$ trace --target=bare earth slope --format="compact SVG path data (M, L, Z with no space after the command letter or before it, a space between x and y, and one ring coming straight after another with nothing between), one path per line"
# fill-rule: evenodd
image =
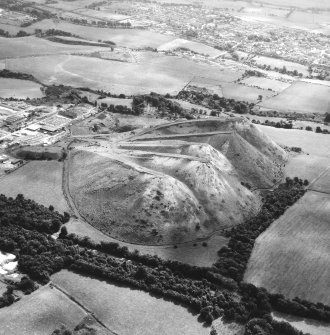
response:
M179 243L209 236L213 233L237 224L256 213L260 205L259 196L240 184L247 181L252 187L271 187L274 179L278 179L285 156L284 152L243 119L237 119L233 121L214 119L185 122L156 127L135 137L126 139L126 141L111 145L106 150L102 147L82 147L71 154L70 175L70 192L80 213L97 228L113 237L130 242L152 244L162 244Z

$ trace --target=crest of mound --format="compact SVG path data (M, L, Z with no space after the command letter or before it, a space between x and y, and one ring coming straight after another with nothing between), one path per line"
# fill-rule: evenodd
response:
M169 141L177 140L190 142L207 143L219 152L223 153L232 164L237 172L241 181L247 183L254 188L268 188L281 178L282 167L287 158L286 152L250 122L243 117L231 118L226 118L204 119L188 121L184 121L161 125L150 130L145 131L132 139L133 142L159 140L163 143Z
M94 226L112 237L129 242L145 244L169 244L190 241L209 236L214 233L235 225L256 214L260 206L259 196L247 187L242 186L242 182L249 183L253 187L269 187L281 171L280 166L284 162L285 152L243 119L227 119L223 122L215 121L199 122L199 120L158 126L126 141L115 144L107 148L83 147L72 152L69 177L70 192L77 208L83 217Z

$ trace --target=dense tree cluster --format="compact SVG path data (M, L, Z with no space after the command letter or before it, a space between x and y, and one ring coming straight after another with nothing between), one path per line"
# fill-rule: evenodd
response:
M2 227L9 226L13 224L17 227L43 232L51 234L58 231L61 225L69 220L69 215L66 213L63 215L53 210L53 207L47 208L31 200L24 198L22 194L19 194L16 199L8 198L3 195L0 195L0 223ZM15 247L12 243L7 243L2 239L0 243L0 249L9 252L14 251Z
M147 105L153 106L162 117L167 116L172 116L176 118L179 117L183 117L188 119L192 119L194 117L185 110L185 109L180 106L180 104L165 97L161 95L155 93L151 93L147 95L134 96L132 108L136 114L141 114L144 110Z
M194 104L201 105L210 109L221 111L224 110L228 112L233 112L241 114L245 114L251 111L255 105L252 103L242 101L238 101L233 99L229 99L222 97L220 97L216 94L208 94L200 92L192 91L181 91L176 98L190 102Z
M40 84L40 82L32 75L23 73L15 72L5 69L2 70L0 70L0 77L6 78L10 78L24 80L32 81Z
M11 35L9 32L2 29L0 29L0 36L8 38L21 37L28 36L28 32L27 34L26 32L21 30L15 35Z
M293 127L292 121L287 122L282 120L277 122L273 121L265 120L265 122L261 122L258 120L253 119L251 122L255 124L259 124L273 127L277 128L292 129Z
M267 76L263 73L259 71L250 69L248 70L246 70L242 76L242 78L250 77L254 76L255 77L265 77Z

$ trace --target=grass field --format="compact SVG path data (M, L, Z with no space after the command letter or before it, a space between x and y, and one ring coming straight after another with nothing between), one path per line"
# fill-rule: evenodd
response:
M152 47L155 48L174 39L174 37L160 34L146 30L130 29L120 29L102 28L86 26L82 26L62 21L58 22L54 22L53 20L45 20L38 22L25 29L29 32L34 32L35 29L41 29L45 30L54 28L74 34L86 39L96 41L100 40L105 41L111 41L115 43L119 46L124 46L134 48Z
M67 211L68 209L65 199L62 193L62 163L55 161L33 161L0 179L0 189L2 193L8 196L16 197L17 194L21 193L26 197L46 206L53 205L55 209L60 212Z
M330 157L325 157L313 155L299 154L291 157L286 165L285 174L290 177L294 177L296 176L302 179L306 179L311 182L321 174L330 164Z
M138 290L133 290L129 288L116 286L106 282L86 277L64 270L52 276L52 281L65 290L76 299L95 314L100 320L116 333L122 335L152 335L156 334L161 335L171 335L175 334L190 335L209 335L210 327L205 327L197 321L197 317L188 312L185 308L159 298L153 297L146 293Z
M171 41L160 46L158 48L159 51L165 51L174 50L178 48L185 48L197 53L207 55L212 57L216 57L223 53L223 51L218 50L214 48L198 42L195 42L183 39L176 39L172 41Z
M161 246L147 246L130 244L118 241L104 234L98 230L84 222L72 219L66 225L69 233L74 233L80 236L89 236L93 241L98 242L104 241L111 242L117 242L122 246L126 246L131 251L138 250L142 254L156 255L164 259L176 260L182 262L198 266L212 266L218 258L217 251L223 246L227 245L228 239L224 237L215 235L207 241L207 247L202 246L202 242L196 243L195 247L193 243L179 244L176 249L172 246L165 247Z
M263 65L270 65L272 69L273 68L277 67L278 68L283 68L284 66L288 69L286 70L292 71L296 70L304 75L308 75L308 67L297 63L287 61L280 59L262 56L258 56L252 59L254 59L256 63L256 64Z
M48 84L52 83L65 84L79 87L88 86L94 89L104 89L113 93L123 93L127 94L148 93L152 91L160 93L176 93L182 89L194 76L203 76L211 80L234 80L238 78L240 74L233 71L225 71L220 67L197 63L193 61L172 56L161 56L155 57L151 62L148 57L144 59L139 63L127 63L88 57L65 55L53 55L55 56L33 57L7 60L7 68L11 70L24 72L32 74L42 82Z
M0 97L4 98L8 98L12 97L20 99L31 98L41 98L43 95L40 89L42 87L36 83L29 81L21 80L6 78L0 78Z
M254 103L258 101L259 94L260 95L262 95L264 100L265 99L274 96L274 92L253 87L243 85L241 84L227 83L222 85L222 89L223 95L224 97L229 99L230 98L242 101L254 102Z
M328 164L327 168L321 176L321 177L316 180L311 186L310 184L310 189L315 191L322 192L330 194L330 162L328 162Z
M273 293L280 293L289 298L299 297L310 301L330 304L329 292L330 288L330 261L329 257L330 249L330 232L329 227L330 195L309 191L296 204L291 207L262 234L257 238L244 279L248 282L260 287L264 287Z
M289 315L275 312L274 314L273 312L273 318L278 321L282 321L289 322L292 326L301 331L305 334L320 335L328 335L330 332L330 326L329 324L316 321L309 319L302 318Z
M24 296L21 300L8 307L2 308L0 314L1 334L12 335L41 335L50 334L63 323L70 328L74 327L87 315L84 310L74 303L58 290L49 288L49 286L46 286L39 289L28 296Z
M267 135L278 144L287 146L291 147L293 146L302 148L304 152L310 155L327 157L330 158L330 153L329 149L330 145L330 136L328 135L319 134L312 132L307 132L304 130L299 130L281 129L267 126L257 125L258 128ZM299 165L297 168L301 168Z
M323 85L314 84L300 81L294 83L288 88L276 96L267 100L264 100L261 106L264 107L281 111L291 112L306 113L310 113L323 114L329 111L329 107L330 87Z
M15 38L8 38L0 37L0 59L16 58L21 58L29 56L45 55L60 54L65 54L74 52L78 52L82 53L87 52L97 51L98 50L103 51L106 49L103 47L98 47L79 45L73 45L57 43L51 42L45 39L38 38L34 36L27 36L29 37ZM19 59L20 63L23 59Z
M288 83L286 83L278 80L270 79L262 77L249 77L242 80L240 82L248 86L255 86L259 87L264 90L266 90L270 89L276 92L280 92L289 87L291 85Z

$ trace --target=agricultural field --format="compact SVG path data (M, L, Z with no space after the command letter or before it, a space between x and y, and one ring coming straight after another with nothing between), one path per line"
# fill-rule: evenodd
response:
M60 273L54 274L51 278L54 283L66 291L89 310L109 328L115 333L122 335L152 335L156 334L163 335L169 335L176 334L180 329L180 334L187 335L209 335L210 329L197 321L197 317L189 312L183 307L141 291L128 288L121 286L116 286L107 282L83 276L77 274L63 269Z
M240 81L243 85L254 87L258 87L264 90L269 90L269 89L276 92L280 92L289 87L292 84L277 80L261 77L249 77Z
M325 157L313 155L299 154L297 155L293 155L288 162L285 169L285 174L290 177L294 177L296 176L302 179L306 179L311 182L320 176L327 168L330 164L330 157Z
M263 56L258 56L254 58L253 59L257 65L262 65L271 66L271 68L276 68L274 67L281 68L281 70L284 66L288 69L286 70L293 71L297 69L298 73L302 73L304 76L308 75L308 67L304 65L298 64L300 63L295 63L283 60L283 59L272 58Z
M308 83L300 81L298 82L294 82L290 87L283 91L278 95L263 101L261 104L261 106L266 108L278 110L278 111L303 113L318 114L323 114L329 111L329 105L330 87L323 85Z
M305 334L320 335L328 335L330 332L330 328L329 324L316 321L299 317L296 317L289 315L276 312L273 312L273 318L278 321L282 321L290 323L291 325L300 331L301 331Z
M5 176L0 179L0 185L1 193L7 196L16 197L19 193L23 194L26 198L29 198L45 206L53 205L55 209L62 213L68 210L67 204L62 192L62 163L55 161L32 161L15 171Z
M328 256L330 252L330 236L329 225L330 195L308 191L296 204L291 207L262 234L257 239L244 277L245 281L260 287L264 287L272 293L280 293L289 298L299 297L314 302L322 302L330 305L330 297L328 293L330 289L330 260Z
M311 1L309 0L290 0L290 6L295 7L302 8L310 8L311 6ZM329 4L328 0L313 0L312 5L313 8L317 8L324 9L329 8ZM287 1L285 0L272 0L272 4L278 6L282 6L284 7L289 6ZM269 0L260 0L260 2L267 4L269 4Z
M33 74L37 79L46 84L64 84L79 87L91 87L94 89L103 89L118 94L123 93L128 95L130 94L149 93L152 91L160 93L177 93L195 76L203 76L212 80L224 81L235 80L239 78L240 74L236 72L223 70L221 66L212 66L173 56L162 56L156 57L151 63L147 60L139 63L126 63L109 60L101 60L97 58L67 55L53 55L55 56L33 57L7 60L7 69L17 71ZM255 92L255 88L243 87L244 93L251 90ZM253 96L258 95L254 92Z
M119 46L134 48L141 48L150 47L155 48L174 39L174 36L169 36L146 30L110 28L102 28L87 26L82 26L62 21L58 22L54 22L53 20L44 20L34 24L27 28L24 29L29 32L34 32L35 29L40 29L44 30L51 29L57 29L71 33L88 40L96 41L100 40L105 41L111 41L115 43Z
M304 153L315 156L319 156L326 157L330 158L330 153L329 149L330 145L330 136L313 132L306 132L305 130L287 129L281 129L267 126L257 125L257 126L264 134L268 136L277 143L283 146L294 147L301 147ZM301 166L297 167L301 169Z
M274 92L257 88L255 87L246 86L241 84L237 84L231 83L229 84L223 84L222 87L223 96L226 98L236 99L236 100L252 102L256 103L258 100L259 95L263 95L263 99L271 98L274 94Z
M34 98L41 98L43 95L41 91L41 86L38 84L30 81L13 79L7 78L0 78L0 98L9 98L11 97L19 99Z
M23 296L21 300L8 307L2 308L0 315L1 333L8 335L32 335L41 335L50 334L62 324L63 324L70 328L75 327L87 314L83 309L69 299L66 295L54 288L53 289L48 286L46 286L39 289L27 296Z
M310 185L309 189L319 192L326 193L330 194L330 161L326 169L325 169L318 179Z
M201 43L187 40L183 39L179 38L181 39L176 39L167 43L164 44L158 47L158 51L169 51L181 48L189 49L190 50L197 53L207 55L212 57L216 57L224 53L223 51L219 50Z
M27 36L29 37L13 38L9 38L0 37L0 59L17 58L20 63L26 57L30 56L47 55L52 55L72 53L83 53L95 51L100 50L104 51L105 47L100 47L80 45L73 45L57 43L52 42L45 39L34 37L36 36Z

